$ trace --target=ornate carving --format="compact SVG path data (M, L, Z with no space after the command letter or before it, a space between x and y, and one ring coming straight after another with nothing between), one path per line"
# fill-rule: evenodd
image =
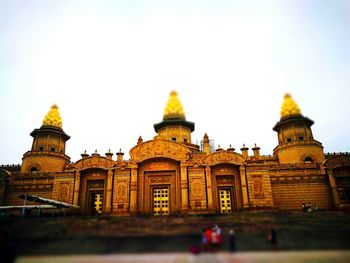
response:
M325 163L324 163L327 168L333 168L331 169L337 168L343 166L350 166L350 155L339 155L341 156L337 156L331 157L332 158L326 160Z
M262 180L262 176L256 176L252 177L252 186L253 194L254 198L262 198L264 197L263 186Z
M118 181L117 184L117 196L116 198L118 202L126 202L127 200L127 183L124 181Z
M69 203L71 202L69 198L69 191L70 193L69 188L70 188L69 186L69 182L61 182L59 188L59 198L58 196L59 201L61 201Z
M216 180L218 185L233 185L234 183L234 177L232 176L216 176Z
M192 186L193 197L197 199L198 198L202 198L203 194L203 189L200 179L194 179L192 182L191 186Z
M204 164L204 161L207 155L205 154L207 153L200 152L198 153L191 153L190 156L190 160L188 161L192 162L190 163L196 165L200 164Z
M137 189L137 182L131 182L130 189L130 191L136 191Z
M181 183L181 189L187 189L188 187L188 182L186 180L182 180Z
M211 165L217 164L220 163L230 163L238 165L241 165L245 161L243 157L239 154L234 152L222 151L217 151L219 152L215 152L209 155L205 158L205 163Z
M136 146L130 150L130 155L132 160L137 162L141 162L147 159L155 157L165 157L173 159L180 161L184 161L189 159L189 149L184 145L176 142L160 139L149 141L143 143Z
M75 163L75 168L81 170L89 168L97 168L108 169L112 168L115 163L114 161L105 157L97 156L93 156L89 157L82 159Z
M190 177L190 186L191 200L200 200L205 199L205 184L204 177Z
M151 177L150 178L150 183L155 184L162 184L169 183L171 182L171 178L168 176L153 176Z

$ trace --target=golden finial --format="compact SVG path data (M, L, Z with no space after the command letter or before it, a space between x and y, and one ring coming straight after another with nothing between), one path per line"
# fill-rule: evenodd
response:
M52 105L50 110L45 117L42 124L44 126L53 126L57 127L62 128L62 121L58 110L58 106L55 104L53 105Z
M167 119L179 118L185 120L185 114L183 110L182 105L177 95L177 93L176 91L172 91L170 94L170 96L167 104L165 108L163 118L164 120Z
M301 111L299 107L292 98L290 94L286 93L284 97L284 100L282 105L280 114L282 118L283 118L294 115L301 115Z

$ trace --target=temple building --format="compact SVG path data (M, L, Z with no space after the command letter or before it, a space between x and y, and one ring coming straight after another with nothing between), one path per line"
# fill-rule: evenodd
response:
M272 128L277 134L277 144L272 155L260 155L260 148L256 145L250 150L245 145L238 151L231 147L227 149L212 149L208 135L204 134L202 146L192 143L191 133L195 130L195 123L186 120L185 113L177 94L173 90L166 105L162 121L153 125L157 135L152 139L144 142L140 135L136 145L129 151L130 159L124 160L122 151L116 152L116 159L110 151L103 156L96 152L92 154L83 153L80 160L72 163L66 153L66 144L70 138L62 128L62 122L57 106L54 104L44 119L41 127L29 133L33 138L32 148L23 155L21 165L0 165L0 205L22 205L24 201L17 197L25 193L68 203L80 206L81 213L85 215L107 214L120 215L140 215L145 214L158 215L226 213L233 213L244 210L265 209L300 210L303 202L315 204L321 209L339 209L349 206L350 196L350 155L346 153L325 154L321 143L314 138L311 127L314 122L303 114L290 95L286 94L282 106L280 119Z

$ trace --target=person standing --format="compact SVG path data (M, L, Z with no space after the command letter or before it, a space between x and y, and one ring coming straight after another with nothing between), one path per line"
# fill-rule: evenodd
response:
M277 248L277 233L275 229L273 228L271 228L271 230L268 236L268 241L270 242L271 248L271 249L276 250Z
M206 244L205 245L206 249L209 249L212 245L212 228L210 225L205 231L204 235L206 240Z
M236 250L236 245L235 234L233 229L230 229L229 234L229 251L231 252L235 252Z

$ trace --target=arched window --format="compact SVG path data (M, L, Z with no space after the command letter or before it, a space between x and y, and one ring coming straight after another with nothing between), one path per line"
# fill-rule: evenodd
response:
M35 173L38 172L38 168L34 166L34 167L31 168L31 173Z
M313 161L311 157L306 157L304 161L306 163L312 163Z

